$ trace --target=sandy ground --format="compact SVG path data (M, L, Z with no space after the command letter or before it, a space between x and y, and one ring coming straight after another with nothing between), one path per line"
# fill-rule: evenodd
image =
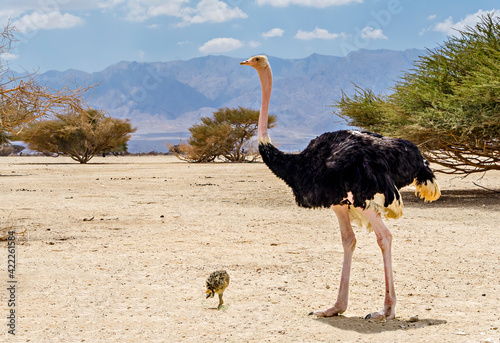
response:
M5 242L1 242L0 283L0 341L17 342L318 342L500 342L500 194L477 187L474 183L500 191L500 171L471 176L465 179L438 174L443 194L439 201L429 204L416 199L410 187L402 191L406 211L402 219L389 221L388 226L393 234L393 255L398 301L395 320L383 322L364 321L366 314L380 309L383 303L384 283L382 258L374 234L358 228L351 280L349 309L342 316L323 319L308 317L308 312L332 306L335 301L342 261L342 249L337 221L331 210L310 210L298 208L289 189L262 164L187 164L170 157L97 157L87 165L80 165L67 158L27 157L0 157L1 226L14 228L17 232L15 286L15 336L8 334L9 298L8 254ZM217 298L205 300L205 281L210 272L220 268L226 269L232 280L224 295L225 306L217 312ZM418 322L408 321L418 315Z

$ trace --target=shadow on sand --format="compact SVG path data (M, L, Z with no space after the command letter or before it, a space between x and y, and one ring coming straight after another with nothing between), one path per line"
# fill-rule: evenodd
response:
M430 326L446 324L446 320L432 319L421 319L414 322L398 319L383 321L367 320L357 317L346 317L342 315L325 318L322 317L313 319L339 329L349 331L353 331L365 334L380 333L390 331L419 329Z
M414 196L414 192L408 191L402 191L401 194L406 205L411 203L413 207L426 207L430 206L446 208L448 207L467 206L480 206L484 205L486 206L491 205L496 206L500 205L500 191L497 189L492 190L478 189L472 189L468 190L444 190L441 195L441 196L437 201L430 203L426 203L422 200Z

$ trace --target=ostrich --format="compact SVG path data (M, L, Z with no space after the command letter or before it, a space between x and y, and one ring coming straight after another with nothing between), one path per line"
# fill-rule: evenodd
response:
M395 319L396 296L394 286L391 253L392 236L381 217L398 218L402 216L403 202L398 189L413 183L416 188L415 194L428 201L433 201L439 198L440 190L433 173L417 147L407 140L385 137L375 133L346 130L325 133L312 140L304 151L298 154L281 153L271 142L267 129L268 111L272 87L272 73L267 57L259 54L239 64L252 66L258 72L262 90L262 100L258 125L258 137L259 151L265 163L275 175L291 187L298 205L307 208L331 207L338 218L344 254L338 297L333 307L320 311L314 311L309 314L321 317L328 317L342 314L348 307L348 290L352 258L356 240L351 224L367 228L375 233L383 257L385 280L385 297L383 307L380 311L368 314L364 319Z
M228 273L224 270L217 270L210 274L206 282L206 288L207 286L206 295L206 299L213 297L217 292L219 299L219 303L217 309L221 309L223 302L222 296L224 291L228 287L230 279Z

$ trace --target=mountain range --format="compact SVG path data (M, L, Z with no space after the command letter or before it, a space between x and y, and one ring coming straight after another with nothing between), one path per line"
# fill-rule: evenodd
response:
M207 56L184 61L142 63L124 61L114 64L99 72L89 73L77 70L49 71L38 75L39 82L49 84L60 84L63 79L80 84L98 84L92 89L88 100L92 107L104 110L112 116L119 118L129 118L137 130L129 144L129 152L167 151L165 143L178 143L180 139L185 141L189 136L188 128L197 122L201 116L210 116L217 108L239 106L260 109L261 90L257 74L251 67L239 65L240 59L221 56ZM381 50L360 50L343 57L329 56L314 54L302 59L283 59L269 56L274 78L270 112L278 116L278 126L270 131L273 141L284 150L293 151L303 149L309 140L324 132L347 128L346 123L333 114L332 104L342 93L353 94L355 85L371 89L376 93L386 93L420 56L425 54L425 50L410 49L403 51Z

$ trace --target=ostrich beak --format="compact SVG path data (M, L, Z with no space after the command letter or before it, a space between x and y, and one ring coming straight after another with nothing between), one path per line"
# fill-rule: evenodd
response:
M206 299L207 299L214 296L214 292L211 290L207 290L206 293Z
M240 61L240 65L250 65L249 60L246 60L241 62Z

